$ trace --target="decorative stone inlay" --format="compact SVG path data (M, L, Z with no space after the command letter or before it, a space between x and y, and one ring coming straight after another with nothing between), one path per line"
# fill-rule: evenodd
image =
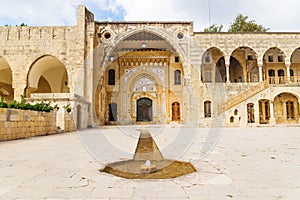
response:
M134 91L143 91L141 92L155 91L156 89L156 87L152 80L151 80L148 78L142 78L140 79L136 82L136 83L134 87Z

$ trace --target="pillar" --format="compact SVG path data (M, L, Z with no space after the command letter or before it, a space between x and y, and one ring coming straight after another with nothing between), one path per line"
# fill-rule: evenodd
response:
M94 81L94 34L92 33L90 33L90 38L89 36L90 41L89 58L89 65L86 70L87 70L86 77L86 81L85 79L86 85L85 89L86 99L87 97L89 104L90 102L90 107L88 115L89 115L88 126L92 126L93 122L93 113L95 109L94 106L93 99L94 93L93 89Z
M255 119L255 124L258 125L260 124L260 118L259 105L259 101L256 101L258 102L254 104L254 119L255 117L254 121Z
M226 65L226 83L230 83L230 72L229 67L230 69L230 64L226 63L228 64L224 64Z
M298 108L297 106L298 110L298 115L299 119L298 117L298 122L300 125L300 112L299 114L300 107L299 109L300 103L300 99L298 99Z
M271 125L275 125L276 123L274 115L274 101L270 101L270 123Z
M263 69L262 71L263 65L261 64L259 64L259 82L263 82Z
M287 79L286 82L289 83L290 81L290 64L288 63L286 63Z

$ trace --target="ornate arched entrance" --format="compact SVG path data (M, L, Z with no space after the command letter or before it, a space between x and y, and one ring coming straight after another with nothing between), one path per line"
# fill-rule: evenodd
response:
M100 86L97 87L97 101L95 106L98 119L104 119L104 124L111 124L112 120L116 118L112 117L113 110L111 106L112 101L118 105L117 120L119 124L133 124L138 122L167 123L171 121L172 117L172 111L170 106L170 102L179 101L174 97L183 96L184 89L183 78L185 75L183 64L184 62L180 54L176 53L175 47L158 34L151 32L143 31L139 31L134 34L131 34L119 41L114 47L110 47L109 60L108 65L105 66L101 77L99 82ZM178 118L181 121L184 117L184 113L177 112L181 114ZM104 113L101 109L101 106L105 108Z
M149 122L153 121L152 114L152 100L148 98L141 98L137 100L137 122Z

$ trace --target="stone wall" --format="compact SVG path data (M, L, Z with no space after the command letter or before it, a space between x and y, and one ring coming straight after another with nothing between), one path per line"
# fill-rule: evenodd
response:
M56 112L48 112L50 113L33 111L23 110L12 109L0 108L0 141L5 141L9 140L20 139L37 136L47 135L56 133Z

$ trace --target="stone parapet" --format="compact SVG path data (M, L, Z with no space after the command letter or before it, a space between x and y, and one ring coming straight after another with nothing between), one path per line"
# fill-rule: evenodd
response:
M42 112L23 110L0 108L0 141L4 141L18 139L22 139L37 136L48 135L57 133L56 122L56 111L47 113L48 112Z

